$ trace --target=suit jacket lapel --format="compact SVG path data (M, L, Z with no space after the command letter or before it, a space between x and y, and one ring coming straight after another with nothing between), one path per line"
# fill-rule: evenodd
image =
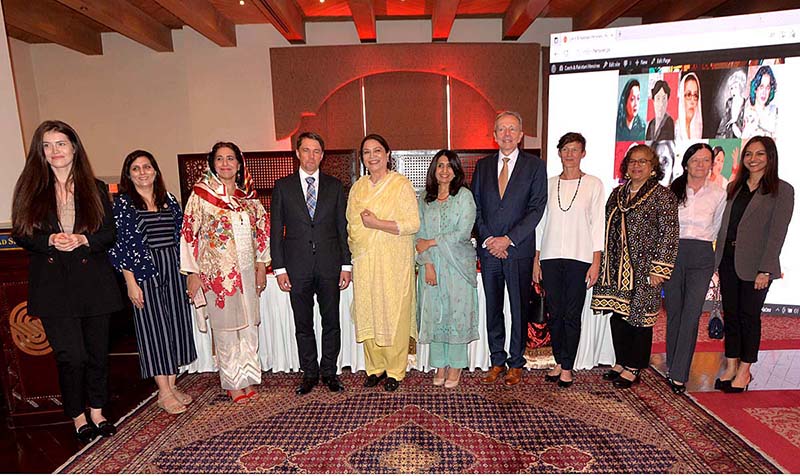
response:
M750 202L746 208L740 220L740 224L746 221L749 216L760 208L761 202L767 199L767 196L763 195L759 187L755 192ZM743 186L747 186L746 182Z
M311 221L306 204L306 200L305 196L303 192L303 188L300 182L300 177L299 173L295 173L292 177L292 182L290 186L290 198L300 205L300 207L304 213L303 214L304 220L309 222Z

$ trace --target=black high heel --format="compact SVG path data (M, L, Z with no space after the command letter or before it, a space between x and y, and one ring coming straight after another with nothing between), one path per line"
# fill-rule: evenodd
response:
M749 386L752 381L752 374L749 374L749 378L748 383L744 386L746 387L737 387L732 385L732 383L722 389L724 393L742 393L748 390Z
M545 381L548 382L554 383L560 380L560 375L552 375L546 374L545 377Z
M617 388L622 389L629 389L634 385L640 383L640 369L630 369L626 367L625 369L636 377L632 380L629 380L621 376L620 372L620 377L613 381L613 385Z
M672 379L669 379L669 383L672 390L677 396L686 392L686 385L684 384L679 384L675 383Z
M732 380L723 380L719 378L718 377L715 381L714 385L714 389L719 390L724 390L724 388L729 387L730 387Z

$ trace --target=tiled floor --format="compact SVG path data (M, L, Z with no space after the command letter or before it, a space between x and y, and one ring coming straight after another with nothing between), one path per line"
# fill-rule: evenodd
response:
M758 361L752 367L753 380L749 388L751 390L793 390L800 389L800 350L770 350L759 352ZM725 364L724 354L717 352L697 352L694 357L687 387L689 392L714 391L713 386L715 379L721 374ZM666 372L666 358L664 353L652 355L651 364L662 374Z

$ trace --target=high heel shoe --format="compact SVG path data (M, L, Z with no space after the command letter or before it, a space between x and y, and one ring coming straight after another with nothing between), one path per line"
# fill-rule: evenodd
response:
M669 384L673 392L677 395L679 395L685 393L686 389L686 385L684 384L679 384L675 383L672 379L669 379Z
M634 375L634 380L629 380L621 376L621 372L619 378L613 381L613 385L617 388L622 389L629 389L634 385L640 383L640 369L634 369L624 368L629 372Z
M723 380L719 378L718 377L715 381L714 385L714 389L719 390L724 390L724 388L729 387L731 384L732 380Z
M574 382L574 376L573 372L569 369L570 376L571 376L573 380L567 381L561 379L559 375L557 382L558 386L562 388L569 388Z
M445 383L446 379L446 375L447 369L443 367L438 369L437 370L433 378L433 382L432 382L434 386L443 386Z
M749 385L752 381L752 374L749 374L748 383L744 386L746 387L739 387L733 386L732 382L731 380L731 384L726 387L722 389L724 393L742 393L748 390L749 386Z
M560 380L560 374L558 375L553 375L545 374L545 381L548 382L554 383Z
M444 383L444 387L450 389L457 387L459 383L461 374L463 369L454 369L450 368L447 373L447 378ZM455 373L455 378L452 377L452 373Z
M243 403L247 400L248 396L244 393L235 397L233 396L232 391L228 390L227 389L227 394L230 399L235 403Z

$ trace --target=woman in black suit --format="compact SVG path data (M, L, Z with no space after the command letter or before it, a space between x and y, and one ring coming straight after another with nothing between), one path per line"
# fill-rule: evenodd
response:
M15 186L12 213L13 236L16 242L30 253L28 313L40 318L56 358L65 414L74 420L77 438L86 444L98 435L111 436L117 431L114 425L106 420L102 412L107 401L109 314L122 308L121 294L106 252L113 245L115 238L114 221L106 185L94 177L86 152L75 130L61 121L45 121L35 131L22 173ZM89 409L87 419L86 402Z
M794 205L794 188L778 177L778 153L774 140L766 136L755 136L746 143L741 158L742 166L734 181L728 185L727 201L716 242L716 263L719 268L719 278L725 326L725 345L726 369L716 381L714 387L728 393L738 393L746 390L751 380L750 367L757 359L761 335L761 309L772 281L781 277L779 256L785 240Z

